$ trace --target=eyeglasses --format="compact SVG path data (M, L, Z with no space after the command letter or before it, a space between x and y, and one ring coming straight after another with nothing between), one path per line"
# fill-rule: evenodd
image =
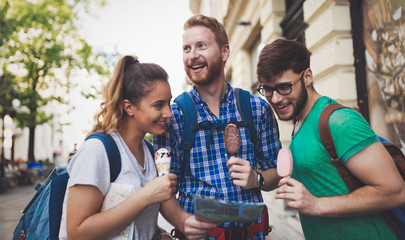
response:
M292 91L292 85L293 85L300 80L305 70L304 70L290 83L281 84L273 88L273 87L266 86L262 86L256 89L262 96L268 97L272 97L274 91L281 95L287 95L291 93Z

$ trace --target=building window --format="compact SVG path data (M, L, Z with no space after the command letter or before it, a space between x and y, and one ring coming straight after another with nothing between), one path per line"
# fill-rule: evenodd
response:
M305 29L309 26L304 22L303 13L303 4L304 0L285 0L286 8L286 13L284 18L280 24L283 32L283 36L287 39L296 40L300 42L305 44Z
M250 63L251 75L252 83L250 87L251 87L251 92L255 93L257 88L258 83L257 76L256 72L258 59L260 52L263 48L265 45L265 44L261 42L261 38L259 35L258 39L257 39L249 50L250 59Z

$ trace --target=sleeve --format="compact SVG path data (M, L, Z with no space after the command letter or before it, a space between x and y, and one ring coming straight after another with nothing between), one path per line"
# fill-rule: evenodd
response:
M90 139L83 142L77 153L73 157L67 168L69 175L68 188L78 184L87 185L91 185L97 187L103 195L106 195L109 189L110 185L110 172L108 158L105 148L103 144L100 140L96 139Z
M172 106L173 115L168 124L167 129L165 133L161 135L154 135L153 140L155 153L159 148L166 148L170 152L171 156L171 167L170 171L178 176L178 179L181 175L183 158L182 137L182 131L184 123L183 122L183 116L180 109L177 104L173 103Z
M256 130L258 134L258 157L257 155L259 165L262 170L266 170L272 168L276 168L277 162L277 156L279 151L281 147L281 143L279 137L279 131L278 124L273 111L268 103L264 100L256 96L252 106L254 115L256 119Z
M371 128L365 119L356 111L352 109L340 109L332 113L329 118L329 124L336 151L339 159L345 163L349 158L358 152L364 149L373 143L379 141L378 137Z

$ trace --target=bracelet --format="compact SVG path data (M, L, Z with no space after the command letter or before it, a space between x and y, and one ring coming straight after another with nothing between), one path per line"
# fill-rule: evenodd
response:
M163 236L167 236L171 238L169 239L173 239L171 235L167 232L165 231L161 231L159 238L160 239L162 239Z

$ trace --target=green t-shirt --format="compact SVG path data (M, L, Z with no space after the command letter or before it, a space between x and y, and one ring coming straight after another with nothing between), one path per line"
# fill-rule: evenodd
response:
M317 197L322 197L340 195L349 193L335 166L330 159L320 140L318 127L318 123L321 112L324 107L335 101L327 97L322 97L317 100L298 132L293 136L289 147L293 155L293 172L292 177L304 184L311 193ZM389 240L396 239L394 234L390 228L379 214L368 215L355 217L336 218L311 216L300 214L301 223L306 240L320 239L318 240L346 239L385 239ZM340 160L346 162L351 156L375 142L379 140L366 121L360 114L353 110L349 109L341 109L333 112L329 119L329 124L337 153Z

